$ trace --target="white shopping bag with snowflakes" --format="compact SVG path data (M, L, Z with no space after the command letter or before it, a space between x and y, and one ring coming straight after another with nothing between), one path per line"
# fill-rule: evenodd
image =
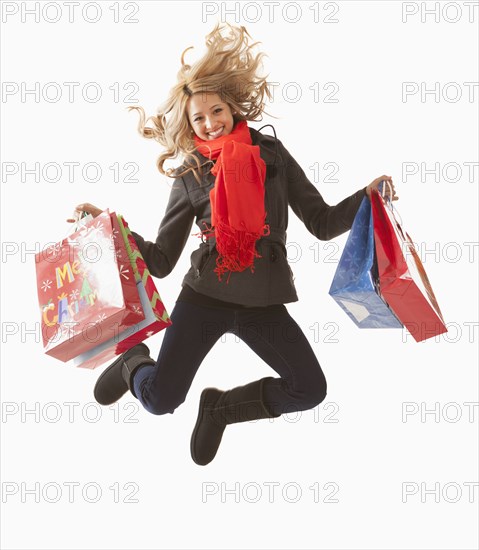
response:
M36 254L35 260L44 352L65 362L122 333L145 318L133 271L116 214L107 210L83 225L79 230L57 243Z
M119 214L118 219L131 264L135 273L135 278L143 309L145 318L135 325L128 328L122 333L104 342L74 358L74 365L82 368L93 369L111 360L137 344L147 339L170 326L172 322L161 298L157 288L125 219Z

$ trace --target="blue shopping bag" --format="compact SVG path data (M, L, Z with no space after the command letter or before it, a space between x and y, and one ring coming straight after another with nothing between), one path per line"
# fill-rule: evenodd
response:
M375 253L374 233L371 204L368 197L364 197L353 223L330 288L329 293L333 298L359 328L403 328L402 324L380 294L379 283Z

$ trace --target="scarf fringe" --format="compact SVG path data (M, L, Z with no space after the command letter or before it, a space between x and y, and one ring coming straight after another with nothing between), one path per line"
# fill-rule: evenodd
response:
M261 232L252 232L245 230L240 230L233 228L226 223L220 221L215 227L209 226L204 222L206 229L195 235L208 239L216 236L216 246L218 254L214 271L217 275L220 282L222 281L222 276L229 271L227 282L228 283L232 272L241 272L249 268L254 274L254 259L262 257L256 249L255 243L259 238L270 235L270 229L268 224L264 224Z

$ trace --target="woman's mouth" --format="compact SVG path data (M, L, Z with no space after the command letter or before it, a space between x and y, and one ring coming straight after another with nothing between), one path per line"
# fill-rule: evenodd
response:
M213 139L219 136L222 132L224 128L224 126L222 126L222 127L218 129L213 132L209 132L207 135L211 138Z

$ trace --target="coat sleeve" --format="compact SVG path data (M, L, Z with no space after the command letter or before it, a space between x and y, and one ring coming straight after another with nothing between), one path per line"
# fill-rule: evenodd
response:
M133 236L151 274L156 277L161 278L166 277L174 268L185 246L191 230L194 219L194 212L186 190L185 184L182 177L174 179L165 213L160 225L155 243L146 241L138 234L132 231Z
M308 179L300 166L278 139L284 161L283 168L285 170L288 183L288 201L293 211L304 224L310 233L320 240L330 240L344 233L350 229L363 198L367 196L365 187L333 206L328 205L314 185Z

